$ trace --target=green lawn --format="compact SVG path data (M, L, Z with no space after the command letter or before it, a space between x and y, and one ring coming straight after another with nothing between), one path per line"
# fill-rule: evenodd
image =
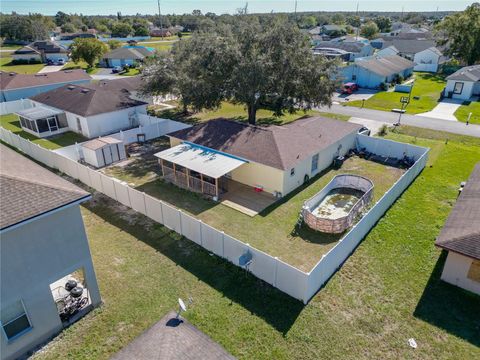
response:
M243 105L236 105L225 101L218 110L207 110L187 116L176 110L164 110L159 112L159 116L190 122L201 122L219 118L226 118L239 121L247 121L248 119L247 111ZM288 113L278 117L273 115L271 111L265 110L258 110L257 115L257 123L261 125L276 124L284 124L301 118L307 116L322 116L336 119L346 121L350 118L349 116L327 112L320 112L311 110L306 112L300 111L292 114Z
M480 298L439 280L445 256L432 245L455 202L459 183L467 178L480 156L480 139L453 136L449 142L416 137L415 128L409 128L410 135L389 132L388 138L429 146L435 150L426 168L380 221L326 286L305 306L186 240L144 217L97 194L82 210L97 276L104 303L100 308L67 329L33 358L38 359L107 359L171 310L177 308L177 297L194 299L185 315L188 320L239 359L474 359L480 357ZM409 348L407 340L413 337L419 345L417 349ZM440 135L421 131L422 136Z
M445 86L446 83L442 75L427 73L422 73L418 72L414 73L415 79L415 83L410 104L406 107L406 112L412 114L427 112L433 109L437 104L441 92ZM395 108L401 108L400 100L402 96L407 96L408 94L396 92L387 92L383 91L376 94L369 99L365 101L365 107L367 108L386 111L390 111ZM361 107L363 102L360 100L343 103L343 105ZM420 96L419 100L414 99L415 96Z
M459 121L466 122L470 113L472 113L472 115L469 122L473 124L480 124L480 101L473 101L468 105L463 105L458 108L454 115L456 116Z
M62 69L62 70L81 69L85 70L87 73L92 75L93 74L97 73L100 69L97 64L95 67L91 68L89 67L87 63L83 61L79 61L78 63L72 62L68 62Z
M11 44L3 44L0 46L0 50L10 50L14 51L21 48L22 46L23 45Z
M167 42L158 43L154 43L144 44L149 47L154 48L158 51L162 52L163 51L170 51L170 50L175 42L176 41L171 41Z
M128 71L119 73L120 76L135 76L140 74L140 70L136 68L129 68Z
M9 54L6 56L1 56L0 59L0 70L7 72L15 72L21 74L34 74L41 70L45 65L43 64L37 64L15 65L11 63L12 59Z
M22 130L19 120L17 115L13 114L8 114L6 115L0 115L0 126L37 144L47 149L51 149L52 150L71 145L75 144L77 142L81 142L86 141L86 138L76 133L70 131L47 139L41 139Z

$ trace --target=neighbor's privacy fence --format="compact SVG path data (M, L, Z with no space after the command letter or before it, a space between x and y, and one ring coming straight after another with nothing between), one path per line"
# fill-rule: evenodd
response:
M182 235L213 253L226 259L239 267L241 258L252 259L246 267L252 274L293 297L306 302L304 295L306 291L308 275L276 258L254 248L216 229L160 200L134 189L123 183L70 159L59 153L45 149L11 132L0 127L0 136L3 141L17 148L34 159L62 172L74 178L130 208L145 215L153 220Z
M21 110L27 109L32 107L30 100L26 99L22 99L18 100L5 102L0 102L0 115L10 114Z
M36 160L61 171L119 202L141 213L203 247L209 251L228 260L238 266L242 266L245 259L249 260L246 267L252 274L291 296L306 303L334 273L355 249L362 239L420 172L426 164L428 149L359 135L358 145L380 155L401 158L404 153L414 157L416 162L347 234L344 238L321 259L310 273L306 273L288 264L230 236L175 208L164 202L132 188L125 184L91 169L56 152L45 149L11 132L0 127L0 138L5 142L15 147Z

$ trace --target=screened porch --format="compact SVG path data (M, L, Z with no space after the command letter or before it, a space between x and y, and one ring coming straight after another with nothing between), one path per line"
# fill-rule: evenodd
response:
M15 113L19 118L22 129L38 137L46 137L56 135L64 132L69 131L66 115L63 111L56 110L41 106L37 106L29 109L19 111Z

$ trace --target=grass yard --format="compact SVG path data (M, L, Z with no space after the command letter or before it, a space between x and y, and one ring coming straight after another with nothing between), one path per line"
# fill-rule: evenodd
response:
M472 113L472 115L469 122L473 124L480 124L480 101L473 101L468 105L463 105L458 108L454 115L456 116L458 120L462 122L466 122L470 113Z
M247 121L248 119L247 111L243 105L236 105L225 101L218 110L207 110L186 116L178 110L163 110L158 112L158 116L193 123L206 121L218 118L225 118L240 121ZM322 116L336 119L346 121L350 118L349 116L327 112L322 112L310 110L306 112L300 111L292 114L288 113L278 117L273 115L271 111L261 109L257 111L257 123L260 125L266 125L273 124L277 125L284 124L308 116Z
M70 61L61 69L63 70L82 69L86 71L88 74L92 75L96 73L100 70L100 67L96 66L92 68L89 68L88 64L84 61L80 61L77 63Z
M22 130L20 123L16 114L8 114L6 115L0 115L0 126L6 129L47 149L53 150L70 145L75 144L75 142L82 142L87 140L86 138L76 133L70 131L47 139L42 139Z
M176 41L166 41L164 42L154 43L152 43L144 44L149 47L154 48L158 51L163 52L170 51L170 50L175 42Z
M15 65L12 63L12 59L9 53L6 53L9 55L4 56L0 56L0 70L7 72L15 72L21 74L34 74L41 70L46 64L33 64L19 65Z
M21 48L24 45L10 44L3 44L0 46L0 50L10 50L14 51Z
M446 83L442 75L428 73L414 72L415 82L410 103L406 109L406 113L415 114L431 111L437 104L441 93ZM390 111L395 108L401 108L400 98L409 94L394 92L387 92L383 91L376 94L365 102L365 107L367 108L386 111ZM361 107L363 101L359 100L342 103L345 106L352 106ZM414 99L415 96L420 96L419 100Z
M185 314L190 322L218 342L239 359L453 359L474 359L480 357L480 298L439 280L445 257L433 244L455 202L459 182L467 178L480 157L480 140L466 137L449 137L448 145L434 132L415 133L416 128L407 128L407 133L388 133L387 138L429 146L435 151L427 167L380 221L341 268L306 307L301 304L188 241L181 238L143 216L130 211L97 194L82 210L103 302L101 307L67 329L33 358L38 360L63 358L88 359L107 359L171 310L176 308L177 297L193 297L193 303ZM419 345L417 349L409 348L407 340L413 337ZM420 138L432 134L436 139Z
M308 185L302 186L277 203L272 205L253 218L220 203L205 199L198 195L165 182L158 178L159 167L157 158L153 154L169 146L166 142L162 143L157 142L154 147L155 150L142 157L136 157L128 166L113 166L103 170L106 174L127 182L138 189L175 206L196 217L208 224L232 236L288 263L304 271L310 271L325 253L332 248L343 235L332 235L316 232L304 225L298 232L294 229L303 203L319 191L336 175L342 173L358 174L370 178L375 184L374 200L372 204L382 196L402 174L403 170L386 166L356 157L348 159L340 170L329 169L313 179Z
M140 70L136 68L129 68L128 71L119 73L120 76L135 76L140 74Z

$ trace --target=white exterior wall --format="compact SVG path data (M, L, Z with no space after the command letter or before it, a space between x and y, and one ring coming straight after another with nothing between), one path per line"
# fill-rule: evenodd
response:
M15 60L29 60L34 59L40 61L42 60L40 55L38 54L12 54L12 59Z
M471 258L449 251L448 254L441 277L441 279L449 283L465 289L480 295L480 283L467 278L468 273L473 260Z
M76 205L57 211L8 231L2 232L0 241L1 249L1 303L2 309L22 299L32 327L30 331L13 340L8 342L4 334L0 335L1 339L1 360L14 359L39 344L44 342L61 330L62 326L50 288L50 284L80 268L84 269L85 280L93 305L99 305L101 301L83 222L79 206Z
M415 71L437 72L438 67L439 55L427 48L426 50L416 53L413 60L416 64L414 68Z
M269 166L253 162L249 162L239 167L231 172L231 176L232 180L254 187L255 186L262 186L264 191L273 194L280 191L283 195L283 171Z
M317 152L313 153L308 157L295 165L295 176L290 176L291 169L287 169L284 173L284 190L283 195L285 195L304 183L304 178L306 174L311 178L332 164L335 157L345 155L351 149L355 147L356 131L353 131L352 133L343 138L331 145L327 148ZM319 154L319 158L317 170L313 172L311 170L312 158L315 154ZM340 150L338 149L341 144L342 146Z
M447 95L450 91L452 94L452 98L457 99L468 100L473 94L473 88L475 83L472 81L466 81L448 80L447 83L446 87L446 91ZM465 84L463 86L462 92L459 94L455 94L453 93L455 85L457 82Z

